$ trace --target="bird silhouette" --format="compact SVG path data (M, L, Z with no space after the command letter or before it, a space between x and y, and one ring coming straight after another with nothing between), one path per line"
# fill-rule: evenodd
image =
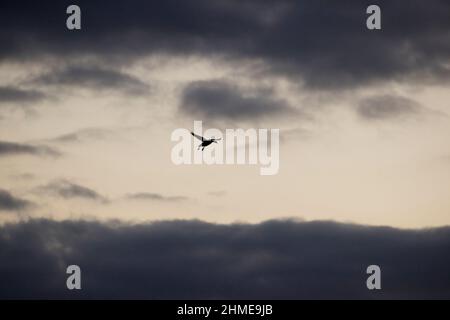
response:
M203 152L204 148L213 143L219 143L216 141L222 140L219 138L220 139L216 139L213 137L210 139L206 139L203 137L192 132L191 133L191 134L202 142L198 147L197 150L201 149Z

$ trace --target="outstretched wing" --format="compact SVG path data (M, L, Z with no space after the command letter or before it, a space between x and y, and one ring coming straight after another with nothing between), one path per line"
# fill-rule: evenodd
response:
M192 132L191 133L192 135L198 139L203 142L204 140L204 138L203 137L196 134Z

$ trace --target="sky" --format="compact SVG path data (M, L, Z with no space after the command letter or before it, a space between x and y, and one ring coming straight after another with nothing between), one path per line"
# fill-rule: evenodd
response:
M0 278L28 265L17 253L26 250L42 259L43 278L76 257L99 272L85 243L111 243L103 252L105 260L114 262L114 273L126 267L112 257L117 238L125 236L126 244L157 255L166 247L171 248L154 274L159 276L181 249L169 239L188 243L189 249L181 259L186 265L231 264L240 261L235 270L218 270L216 275L236 284L255 270L263 278L250 278L243 289L230 286L216 293L202 286L191 297L252 297L269 297L265 285L274 287L273 297L355 297L368 297L350 271L358 264L371 260L361 245L354 253L349 244L362 236L374 253L374 257L387 265L390 279L397 279L399 286L388 287L386 298L405 297L406 283L424 273L434 275L429 284L414 282L412 297L449 297L450 287L438 283L450 261L440 255L450 247L450 116L450 2L442 0L420 1L375 1L381 8L382 30L367 30L366 25L368 1L289 1L265 2L250 0L178 1L45 1L4 1L0 8L0 247L12 248L0 254L0 262L11 261L0 269ZM175 165L171 159L173 130L183 128L193 131L194 121L202 121L204 129L280 129L279 172L270 176L260 175L259 165ZM321 291L308 282L302 289L283 290L288 280L277 276L294 267L310 271L315 268L314 278L323 279ZM437 265L426 264L403 278L398 271L405 266L392 257L410 254L410 248L418 248L425 258L437 260ZM327 258L341 280L355 284L339 291L335 282L324 281L320 271L322 261L316 252L331 250L329 246L339 246L338 253ZM27 290L26 282L13 291L0 288L0 297L58 297L62 293L53 287ZM81 8L81 30L66 29L67 7L74 2ZM187 289L182 286L173 292L155 289L150 297L190 297ZM128 297L147 297L141 289L124 285L121 292ZM103 287L86 293L87 297L117 297ZM129 257L136 272L151 262ZM311 265L302 265L300 251L311 259ZM316 242L315 252L310 252L303 243ZM350 270L341 264L342 256L349 257ZM223 148L223 141L207 148ZM200 142L193 138L192 153ZM210 247L200 244L212 237ZM286 248L278 257L279 245ZM237 247L236 255L226 253ZM76 229L84 236L77 240ZM409 259L421 261L421 255Z

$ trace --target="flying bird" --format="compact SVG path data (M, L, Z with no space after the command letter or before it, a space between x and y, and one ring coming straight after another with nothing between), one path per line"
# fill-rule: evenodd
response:
M198 146L197 151L198 149L199 151L200 147L203 152L204 148L213 143L218 143L216 142L222 139L218 138L220 139L216 139L213 137L210 139L206 139L203 137L196 134L192 132L191 133L192 135L201 141L203 142Z

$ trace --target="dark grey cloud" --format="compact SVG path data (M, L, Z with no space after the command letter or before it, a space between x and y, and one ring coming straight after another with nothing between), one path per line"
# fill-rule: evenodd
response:
M31 202L27 200L17 197L13 195L8 191L3 189L0 189L0 210L3 211L14 211L26 209L30 207L31 206Z
M0 104L5 104L24 105L32 103L40 102L46 98L45 94L39 91L34 90L22 89L17 87L9 86L0 86Z
M419 103L411 99L404 97L393 95L378 95L361 100L357 109L359 116L367 120L381 120L402 118L422 114L425 110Z
M247 120L268 117L293 115L299 113L284 101L272 97L270 90L260 90L256 92L247 92L234 85L229 82L220 80L214 80L212 81L199 81L191 83L184 89L180 106L180 110L185 113L194 116L199 116L214 120Z
M19 155L49 156L54 157L61 155L61 152L53 148L43 145L36 145L4 141L0 141L0 157L4 156Z
M61 197L67 199L79 198L84 199L93 200L103 202L108 202L107 198L103 196L96 191L90 188L77 184L76 184L64 179L60 179L51 182L46 185L40 186L35 189L39 193L47 193Z
M150 91L150 87L146 83L135 77L117 70L86 65L70 65L61 70L53 70L52 72L39 76L30 82L45 85L73 86L97 90L111 89L120 91L134 95L139 95L148 94Z
M196 221L164 221L147 224L126 225L116 222L110 224L84 221L29 220L21 223L0 226L0 282L9 284L0 288L0 298L127 298L182 299L216 298L233 299L319 299L380 298L389 299L450 298L450 256L450 227L419 230L404 230L382 227L371 227L330 222L268 221L257 225L243 224L219 225ZM65 268L71 264L80 265L82 272L82 291L67 291ZM380 265L382 274L382 291L369 291L366 287L366 267L373 264Z
M189 199L188 197L180 196L165 196L161 194L157 193L151 193L143 192L141 193L135 193L129 194L125 197L130 200L141 200L156 201L177 202L181 201L185 201Z
M124 1L77 1L82 10L82 31L70 31L65 28L66 9L71 1L42 1L38 8L31 0L14 1L5 0L0 13L2 45L0 49L0 59L36 59L44 54L65 58L95 55L120 63L128 63L145 55L154 54L220 56L226 59L254 59L264 62L269 72L291 76L302 81L310 88L327 89L348 88L388 80L401 81L415 79L423 82L449 80L450 43L448 31L450 27L450 4L447 0L409 1L406 7L403 2L383 0L377 1L382 10L382 31L370 31L365 27L367 6L374 3L370 1L351 0L344 3L332 0L284 0L273 2L250 0L241 1L215 0L184 1L168 0L163 2L135 0L124 5Z

